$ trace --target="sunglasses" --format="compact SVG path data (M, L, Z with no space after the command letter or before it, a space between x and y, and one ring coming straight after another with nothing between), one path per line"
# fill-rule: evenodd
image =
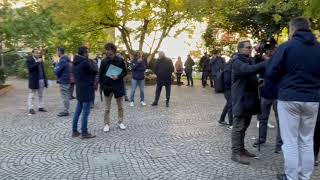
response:
M248 47L243 47L247 49L252 49L252 46L246 46Z

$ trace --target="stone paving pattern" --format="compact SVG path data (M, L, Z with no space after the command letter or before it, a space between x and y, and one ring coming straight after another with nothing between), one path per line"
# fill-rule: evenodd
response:
M110 133L103 133L103 106L98 95L96 105L91 113L89 121L89 131L97 135L96 139L84 140L77 138L71 138L71 117L60 118L56 117L62 106L58 88L55 84L47 90L45 100L48 113L38 113L33 116L28 116L26 108L27 92L27 81L10 78L9 83L14 84L16 89L12 92L0 98L0 179L6 180L27 179L97 179L117 180L130 179L136 180L145 179L179 179L183 180L206 179L229 180L241 179L246 180L261 180L276 179L276 174L282 171L282 155L274 154L275 129L269 129L268 140L267 144L262 147L260 152L253 148L254 137L257 135L256 121L254 117L247 134L246 145L249 150L259 155L260 159L253 159L250 166L240 165L230 160L231 131L217 123L225 101L222 94L213 94L210 88L202 89L199 84L193 88L184 86L178 87L173 85L171 105L169 109L165 107L164 95L158 107L141 107L137 102L135 107L129 107L129 103L125 103L125 122L128 130L120 131L116 125L117 119L116 104L113 100L112 113L112 125ZM146 89L146 101L149 105L153 101L155 87L149 85ZM319 168L315 168L313 180L320 179ZM74 112L76 100L71 102L71 111ZM135 97L138 101L139 92ZM273 116L271 122L275 124Z

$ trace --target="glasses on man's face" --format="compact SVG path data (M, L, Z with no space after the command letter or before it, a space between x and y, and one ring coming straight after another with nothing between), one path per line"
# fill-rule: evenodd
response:
M246 49L252 49L252 46L246 46L248 47L243 47Z

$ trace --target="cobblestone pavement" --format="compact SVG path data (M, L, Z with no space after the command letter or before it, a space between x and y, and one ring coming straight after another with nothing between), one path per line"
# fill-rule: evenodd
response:
M0 179L12 180L17 179L119 179L183 179L212 179L223 180L246 179L258 180L276 179L276 174L282 171L282 155L273 154L276 129L270 129L267 144L263 146L260 153L252 147L257 131L255 117L246 136L246 145L249 150L259 155L260 159L253 159L250 166L236 164L230 160L230 130L221 126L217 122L225 101L221 94L213 94L210 88L204 89L199 86L192 88L184 86L179 87L173 86L171 108L165 108L164 95L159 107L141 107L137 104L132 108L125 102L125 122L128 127L126 131L120 131L116 126L116 113L114 100L112 114L113 124L109 133L103 133L103 104L99 100L90 116L89 129L92 133L96 134L98 138L87 140L81 140L77 138L71 138L71 117L61 119L56 116L62 106L57 85L53 85L46 92L46 108L50 111L46 113L38 113L33 116L28 116L26 108L27 90L27 81L12 79L8 82L17 86L14 91L0 98ZM150 85L146 90L146 100L149 105L153 101L155 87ZM314 179L320 179L319 168L315 168ZM71 101L72 113L75 108L75 101ZM273 117L271 122L275 124Z

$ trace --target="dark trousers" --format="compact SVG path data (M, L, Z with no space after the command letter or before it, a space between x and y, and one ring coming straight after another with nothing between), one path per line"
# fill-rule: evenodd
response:
M176 73L177 79L177 84L180 85L181 83L181 77L182 73Z
M159 100L161 92L163 86L165 86L166 92L166 100L168 103L170 99L171 89L171 83L157 83L156 89L155 100L154 102L157 104Z
M319 151L320 145L320 107L319 105L319 110L318 114L317 121L314 134L314 154L317 161L318 158Z
M213 83L211 75L211 73L206 71L207 72L203 72L202 75L202 84L204 88L207 84L207 80L209 76L209 78L211 87L213 87Z
M74 97L73 95L75 84L76 83L71 83L70 86L70 94L69 92L70 96L70 99Z
M244 152L245 148L244 137L245 139L245 133L250 124L252 116L250 115L244 115L240 116L234 116L233 126L232 131L232 140L231 138L232 143L232 147L231 147L233 155L234 154L240 154Z
M280 129L279 119L277 107L277 103L276 99L273 103L273 108L275 115L277 126L277 130L276 145L276 149L281 149L281 147L283 143L281 136Z
M231 91L232 90L225 90L224 92L225 100L226 98L226 103L223 110L220 118L220 122L223 122L225 118L227 113L228 113L229 125L232 125L233 121L232 108Z
M187 79L187 85L189 85L193 86L193 81L192 72L188 72L186 73Z

